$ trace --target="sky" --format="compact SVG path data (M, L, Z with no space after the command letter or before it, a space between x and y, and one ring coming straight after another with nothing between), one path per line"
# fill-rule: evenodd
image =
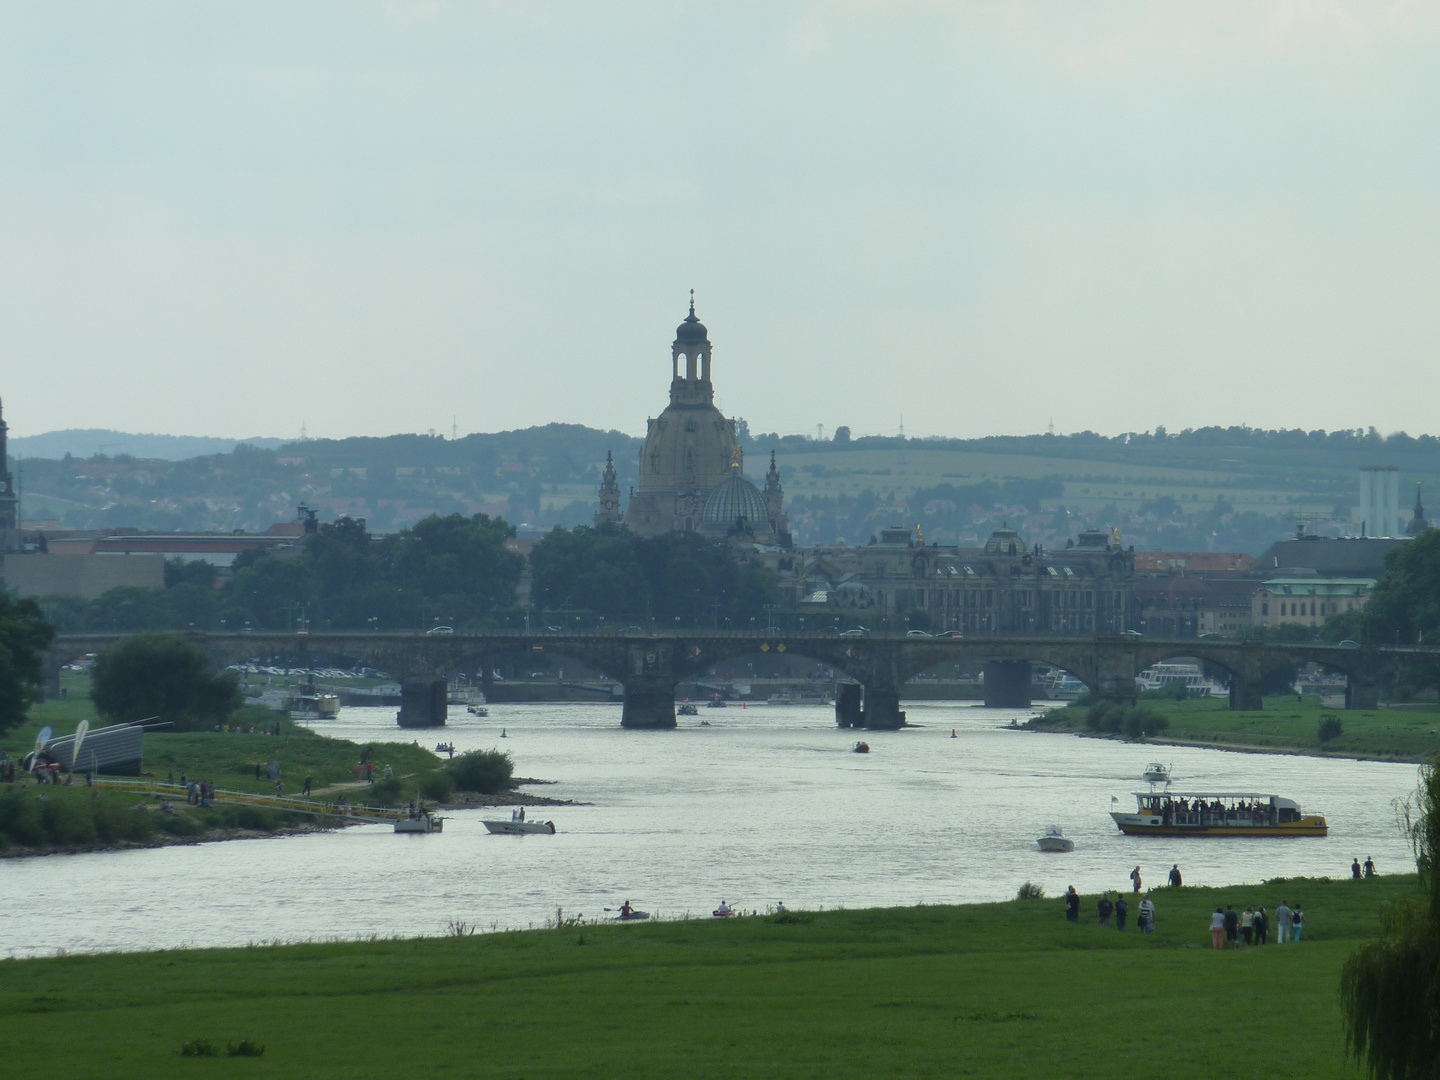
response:
M667 402L670 345L692 289L713 343L717 404L758 431L961 436L1231 425L1434 432L1440 306L1440 2L986 2L719 3L379 2L0 2L0 392L13 435L76 427L220 436L492 431L559 421L640 433Z

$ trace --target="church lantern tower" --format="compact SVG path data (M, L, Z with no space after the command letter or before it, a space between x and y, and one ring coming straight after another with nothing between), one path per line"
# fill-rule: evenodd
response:
M764 499L772 527L777 538L788 538L788 520L783 511L783 490L777 465L775 452L772 450L769 469L766 475L766 482L764 490Z

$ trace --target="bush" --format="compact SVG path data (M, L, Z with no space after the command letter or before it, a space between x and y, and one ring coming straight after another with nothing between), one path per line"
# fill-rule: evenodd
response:
M418 779L418 786L420 793L425 799L437 802L447 800L454 790L455 784L449 772L444 767L421 775Z
M1105 725L1106 716L1112 711L1112 704L1102 701L1090 706L1086 715L1086 727L1094 731L1106 730Z
M177 731L210 729L229 720L231 714L245 702L234 674L215 672L207 651L178 634L138 634L123 640L104 651L94 663L92 697L97 710L109 721L127 723L156 717L172 723Z
M364 802L371 805L381 806L392 805L405 801L403 794L403 786L400 778L392 776L376 782L365 789L363 797Z
M1021 901L1028 900L1039 900L1045 898L1045 890L1041 885L1028 881L1018 888L1016 899Z
M508 754L492 750L466 752L447 763L446 768L457 790L487 794L495 794L510 789L513 774L513 762Z
M1168 728L1168 721L1147 709L1132 705L1124 710L1120 723L1120 730L1127 739L1138 740L1142 739L1147 735L1154 735Z
M1340 717L1330 714L1321 717L1318 727L1318 738L1321 743L1327 743L1343 734L1343 723Z

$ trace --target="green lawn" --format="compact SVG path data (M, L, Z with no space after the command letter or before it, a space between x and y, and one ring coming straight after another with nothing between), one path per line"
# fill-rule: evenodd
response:
M1342 960L1375 929L1380 902L1416 888L1410 876L1357 883L1320 881L1157 892L1158 931L1150 936L1094 926L1090 896L1081 926L1066 924L1059 900L806 914L780 925L768 918L578 927L482 936L0 962L0 1025L11 1058L32 1038L43 1041L45 1071L106 1077L293 1076L314 1080L422 1075L477 1077L978 1077L1355 1078L1361 1074L1343 1059L1337 988ZM1208 914L1217 902L1274 904L1302 900L1308 924L1304 943L1218 953L1209 949ZM223 1045L249 1036L267 1048L262 1059L228 1058ZM177 1056L180 1045L201 1038L221 1048L220 1057L202 1060Z
M271 710L257 711L252 707L244 711L247 729L252 719L258 727L272 728L277 721L281 724L282 736L229 732L146 733L144 769L163 778L169 773L211 781L221 788L274 793L274 786L268 780L255 778L255 765L278 760L286 794L298 793L306 775L314 775L316 787L355 780L355 768L363 748L359 743L323 737ZM14 756L30 751L40 728L49 725L60 736L71 734L82 719L88 719L93 727L103 724L90 699L88 676L65 672L62 683L67 694L33 707L25 725L0 737L0 745ZM436 754L412 739L372 744L378 775L389 763L397 775L407 776L432 770L441 763Z
M1318 697L1308 696L1300 703L1293 694L1265 698L1263 712L1232 712L1225 698L1205 698L1186 701L1146 700L1140 704L1164 716L1170 725L1161 740L1243 745L1271 749L1340 756L1362 756L1414 761L1431 760L1440 752L1440 715L1433 708L1357 711L1323 708ZM1085 731L1085 707L1054 710L1037 726L1057 725ZM1318 736L1320 719L1331 715L1340 719L1344 729L1342 735L1322 744Z

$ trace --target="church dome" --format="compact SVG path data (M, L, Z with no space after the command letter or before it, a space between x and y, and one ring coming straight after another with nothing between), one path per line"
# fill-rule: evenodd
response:
M760 491L740 473L735 472L711 491L704 504L700 520L701 527L718 527L727 529L734 526L738 518L743 518L747 525L769 528L769 514Z
M699 321L694 310L694 303L692 299L689 313L685 320L677 327L676 338L676 344L704 344L708 342L708 331L704 324Z

